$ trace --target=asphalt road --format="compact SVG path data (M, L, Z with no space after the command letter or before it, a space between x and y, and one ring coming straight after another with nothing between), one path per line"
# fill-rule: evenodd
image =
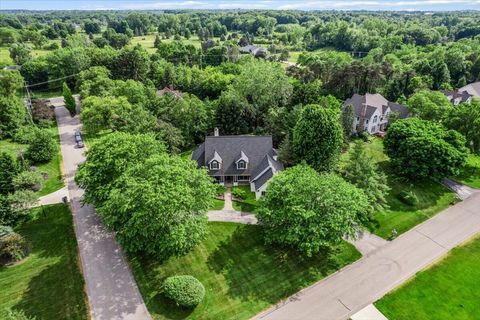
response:
M252 319L273 320L289 320L306 319L325 320L346 319L384 295L410 278L417 272L423 269L440 258L455 246L461 244L480 232L480 193L475 193L465 200L447 209L390 242L383 247L377 250L338 272L258 315Z
M64 107L58 106L63 104L63 99L53 99L61 143L61 149L69 196L71 203L74 224L79 250L90 310L91 318L96 320L105 319L111 320L116 319L151 319L138 288L123 254L122 250L115 240L113 234L107 231L91 206L83 206L81 201L84 191L75 184L74 177L77 166L85 160L83 153L84 149L75 148L74 135L75 130L79 130L81 126L78 116L72 118Z

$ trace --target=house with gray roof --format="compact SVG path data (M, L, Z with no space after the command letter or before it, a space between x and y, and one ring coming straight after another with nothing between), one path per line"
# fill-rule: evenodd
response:
M355 94L344 102L343 107L352 106L354 113L354 120L352 126L352 133L357 133L366 132L370 134L376 134L385 131L388 125L388 118L391 113L397 113L400 118L406 118L410 116L410 112L406 106L395 103L389 101L379 94L372 94L368 93L364 95Z
M441 90L441 91L453 105L457 105L461 103L470 103L472 99L473 95L469 94L467 91L453 90Z
M473 83L471 83L463 87L458 89L459 92L466 92L472 96L473 97L480 97L480 81Z
M257 199L264 193L270 179L277 173L283 169L283 164L277 159L277 151L273 148L272 137L268 136L240 135L234 135L220 136L217 127L213 136L207 136L204 142L192 153L192 159L197 162L199 167L206 167L209 175L213 177L218 184L225 185L250 185L250 190L256 194Z

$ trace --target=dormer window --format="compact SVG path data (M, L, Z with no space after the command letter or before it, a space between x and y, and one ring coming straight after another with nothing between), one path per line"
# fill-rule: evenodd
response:
M211 162L210 165L210 169L213 170L218 170L220 169L220 165L218 161L215 160Z
M243 160L241 160L237 162L237 168L238 170L242 170L246 169L246 162Z

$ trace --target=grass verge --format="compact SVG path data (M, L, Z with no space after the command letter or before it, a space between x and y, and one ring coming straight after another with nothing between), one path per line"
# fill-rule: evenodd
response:
M478 311L480 298L480 290L478 290L480 275L480 239L477 239L467 244L453 249L443 260L426 270L419 272L412 280L375 303L376 307L389 319L405 320L414 319L421 320L426 319L447 320L454 319L458 320L479 319Z
M0 318L5 309L15 309L24 311L26 315L40 319L87 319L86 297L83 290L84 284L77 262L77 245L72 224L72 218L68 206L61 204L36 208L31 211L32 219L19 227L16 231L23 235L27 240L31 249L30 255L21 263L7 267L0 267Z
M334 249L330 254L323 253L309 259L294 252L265 246L260 226L226 223L209 223L209 233L204 241L188 254L179 258L172 258L163 262L131 255L130 261L135 277L146 304L154 319L247 319L280 300L321 279L348 264L360 258L360 254L351 244L343 243ZM171 275L192 275L201 281L207 290L203 302L193 310L181 309L163 297L161 287L164 280Z
M458 176L454 177L454 179L464 184L474 188L480 188L480 156L478 155L470 154L467 160L465 167L463 168Z

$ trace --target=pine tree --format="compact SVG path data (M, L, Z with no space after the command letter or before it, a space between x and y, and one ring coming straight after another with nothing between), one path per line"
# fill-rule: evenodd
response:
M156 35L154 43L154 47L157 48L159 47L161 43L161 39L160 39L159 35Z
M75 100L68 85L64 82L63 85L63 94L65 105L65 106L72 116L74 116L76 113L76 105Z
M368 155L365 150L364 143L361 141L357 141L354 146L353 152L350 156L350 160L345 169L344 175L345 179L364 191L372 207L377 210L380 210L387 207L386 202L387 204L386 196L390 189L387 183L387 177L378 166L373 158Z

